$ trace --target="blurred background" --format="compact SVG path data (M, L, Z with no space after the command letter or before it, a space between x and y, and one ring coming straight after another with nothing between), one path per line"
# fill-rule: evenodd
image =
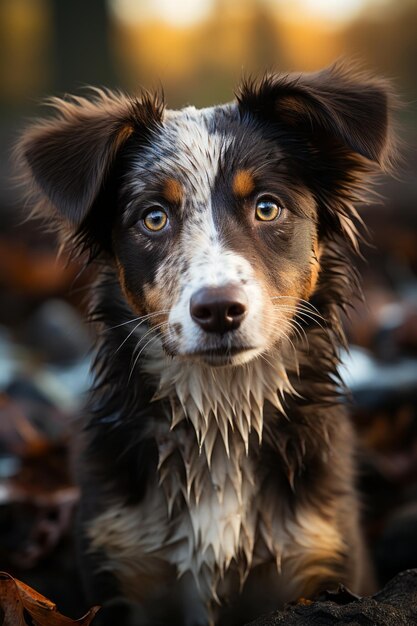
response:
M363 208L362 215L371 232L373 246L364 248L365 261L360 263L367 304L360 304L346 326L352 351L344 357L344 375L353 391L349 409L358 431L362 457L359 481L363 494L365 524L381 584L402 568L417 566L417 232L417 103L417 0L129 0L0 0L0 570L6 570L53 598L64 612L79 616L82 604L71 540L72 522L78 494L70 478L67 441L73 419L81 414L83 394L90 383L88 373L92 332L83 322L86 290L93 277L92 271L79 274L79 267L67 263L64 255L57 260L55 238L36 223L26 220L25 206L12 179L10 153L14 141L31 116L45 114L39 104L43 97L81 91L88 84L120 88L134 93L142 86L151 88L163 85L169 107L205 106L230 100L242 74L259 74L267 70L316 70L340 57L354 58L375 72L391 78L405 105L397 114L404 142L404 161L398 180L383 180L379 188L385 203Z

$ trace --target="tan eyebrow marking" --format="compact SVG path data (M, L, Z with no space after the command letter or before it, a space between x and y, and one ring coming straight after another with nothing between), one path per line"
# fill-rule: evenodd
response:
M167 178L164 184L163 191L163 195L165 199L169 202L173 204L180 204L183 199L183 187L181 183L177 179L173 178Z
M234 176L232 184L233 193L237 196L242 198L246 197L252 193L255 187L255 184L253 176L250 170L246 169L239 169Z

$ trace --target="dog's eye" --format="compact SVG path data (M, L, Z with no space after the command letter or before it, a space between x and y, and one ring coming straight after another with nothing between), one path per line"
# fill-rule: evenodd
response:
M159 231L166 227L168 223L168 217L166 213L163 209L159 208L153 208L147 213L143 219L143 223L147 229L153 232Z
M278 205L274 199L265 197L257 200L256 206L256 219L263 221L273 221L279 218L282 212L282 207Z

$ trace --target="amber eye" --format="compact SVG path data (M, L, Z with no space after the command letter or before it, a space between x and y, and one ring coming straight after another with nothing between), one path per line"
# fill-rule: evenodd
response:
M143 219L143 223L148 230L154 232L160 231L165 228L168 223L168 217L164 210L160 208L154 208L147 213Z
M263 221L274 221L281 215L282 209L277 203L276 201L271 198L261 198L257 200L256 209L256 219Z

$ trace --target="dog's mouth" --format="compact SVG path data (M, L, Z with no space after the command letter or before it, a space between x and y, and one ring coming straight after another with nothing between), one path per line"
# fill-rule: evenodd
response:
M203 349L195 350L179 355L181 359L194 360L202 362L212 366L217 366L236 365L244 363L251 359L258 351L254 346L243 346L239 347L235 346L228 346L209 349Z

